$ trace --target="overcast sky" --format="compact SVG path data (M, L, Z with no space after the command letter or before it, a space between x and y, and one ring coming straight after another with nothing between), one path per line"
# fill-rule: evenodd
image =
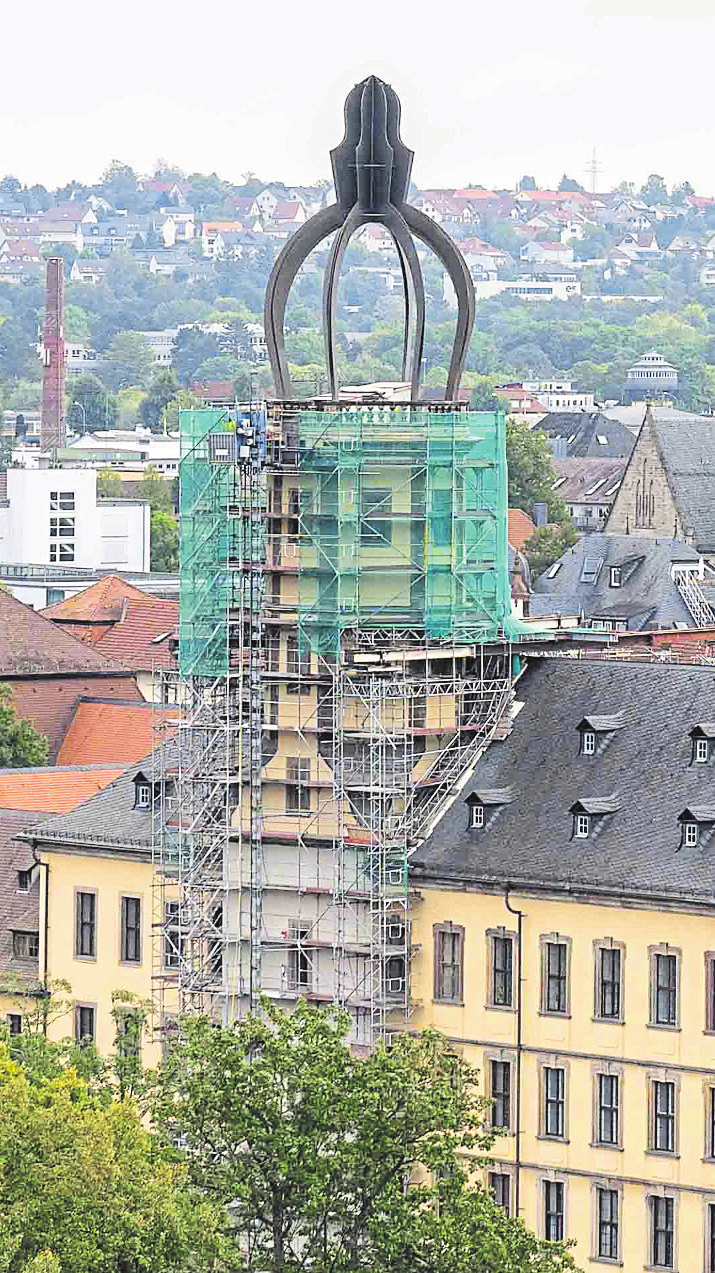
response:
M328 149L342 137L342 102L352 84L372 72L392 83L402 101L402 138L416 153L414 177L418 185L512 187L523 173L533 174L540 185L553 187L564 172L589 184L586 168L595 146L601 168L600 189L658 171L670 186L688 179L700 194L715 194L715 110L712 90L715 7L711 0L549 0L537 5L523 0L487 5L395 0L358 0L354 7L324 0L215 0L210 5L126 0L119 6L81 6L75 10L36 0L29 19L21 4L9 4L2 20L3 68L0 95L0 173L52 187L72 179L95 182L112 157L148 173L160 157L189 171L214 171L235 182L249 169L263 178L303 184L329 174Z

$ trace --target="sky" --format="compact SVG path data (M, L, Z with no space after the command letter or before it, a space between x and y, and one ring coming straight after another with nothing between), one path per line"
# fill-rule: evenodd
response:
M187 171L215 172L234 183L249 171L264 179L303 185L330 174L328 150L341 139L343 100L352 85L372 72L391 83L402 101L402 140L415 151L413 177L419 186L512 188L523 174L533 175L542 188L553 188L564 172L589 186L588 165L595 147L602 191L627 178L640 184L655 171L671 186L688 179L699 194L715 194L715 114L712 103L712 51L715 46L715 7L710 0L548 0L538 5L522 0L488 5L396 0L362 0L353 6L320 0L214 0L211 5L125 0L119 9L102 5L65 13L47 0L35 0L31 25L19 4L3 15L3 67L0 97L0 173L53 187L74 179L94 183L115 157L147 175L161 158Z

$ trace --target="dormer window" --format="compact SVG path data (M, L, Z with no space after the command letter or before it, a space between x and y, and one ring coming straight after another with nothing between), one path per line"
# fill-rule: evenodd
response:
M588 815L584 814L576 814L574 822L574 838L588 838L590 829L590 820Z
M707 739L701 738L694 739L695 747L695 754L694 758L697 763L707 763L709 759L709 743Z
M691 742L691 763L709 764L713 756L712 745L715 740L715 722L701 722L692 729L689 735Z
M594 755L596 748L596 735L595 731L586 729L582 733L582 755Z
M484 825L484 808L482 804L474 803L470 806L471 816L470 825L471 829L482 829Z
M615 588L621 586L621 566L612 566L610 569L610 587Z
M693 847L698 844L699 834L699 828L697 822L683 822L683 843L685 847Z
M135 807L138 809L149 809L151 806L151 788L149 784L145 783L137 783L136 790L136 798Z

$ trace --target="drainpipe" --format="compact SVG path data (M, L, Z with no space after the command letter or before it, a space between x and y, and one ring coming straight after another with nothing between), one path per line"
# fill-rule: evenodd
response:
M508 883L505 890L505 905L508 911L517 916L517 982L518 990L517 1013L517 1045L515 1111L515 1216L519 1218L520 1196L521 1142L521 1079L523 1015L522 1006L522 929L524 913L510 904L509 897L511 887Z
M41 995L44 1000L49 999L48 975L48 944L49 922L49 862L44 862L38 857L36 847L33 843L32 850L36 865L45 870L44 910L44 952L41 982L42 984ZM43 1020L43 1034L47 1036L47 1018L45 1013Z

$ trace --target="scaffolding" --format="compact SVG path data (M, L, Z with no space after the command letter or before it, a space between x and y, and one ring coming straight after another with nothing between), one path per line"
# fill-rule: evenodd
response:
M228 1021L257 1006L261 991L285 1003L302 996L348 1007L354 1024L353 1040L367 1045L410 1015L411 913L418 901L409 885L409 855L437 821L504 720L512 694L512 643L522 630L512 615L508 568L505 421L501 413L475 413L456 405L354 406L316 402L274 404L266 417L257 407L182 412L180 686L183 715L177 741L162 748L162 806L156 819L158 980L184 1010L199 1010Z

